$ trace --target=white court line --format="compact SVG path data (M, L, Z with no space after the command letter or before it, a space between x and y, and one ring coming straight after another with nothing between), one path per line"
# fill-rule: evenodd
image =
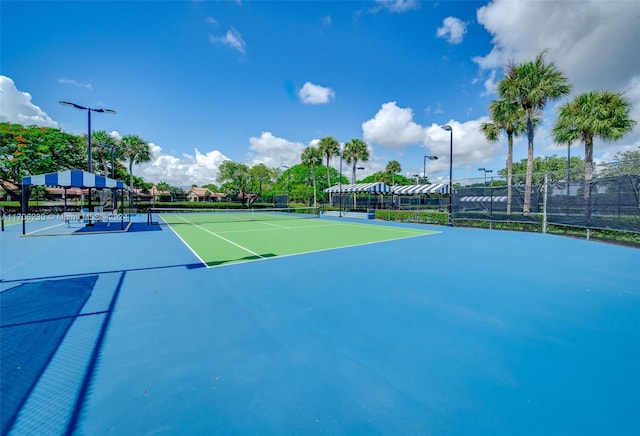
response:
M171 230L183 243L200 261L202 264L208 267L207 263L198 255L196 251L194 251L190 245L175 231L172 225L168 224L166 220L161 216L160 217L168 226Z
M242 260L216 265L207 265L207 268L215 268L231 266L252 262L272 260L301 255L311 254L343 249L376 244L407 239L427 236L431 236L432 233L426 233L420 234L406 236L389 240L375 241L349 245L308 251L296 253L275 256L268 258L261 257L260 259ZM434 234L441 232L435 232Z
M24 236L32 235L46 230L64 225L66 224L62 223L60 224L50 226L40 229L27 233L26 232Z
M198 224L196 224L182 217L178 217L181 219L199 228L204 231L213 235L224 241L241 249L253 255L257 256L262 259L264 259L264 257L253 251L222 236L205 228Z

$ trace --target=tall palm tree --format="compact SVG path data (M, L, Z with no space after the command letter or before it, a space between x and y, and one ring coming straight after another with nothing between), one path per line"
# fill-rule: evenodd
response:
M356 184L356 170L358 161L367 162L370 156L367 143L360 139L355 138L345 144L343 154L343 158L346 163L352 163L352 183ZM354 210L356 207L356 195L355 191L353 195L354 205Z
M498 93L501 98L510 101L519 103L525 111L526 115L528 146L527 169L525 183L525 193L523 213L529 216L531 208L531 192L534 151L534 113L543 109L547 102L557 100L569 94L572 88L566 76L557 68L553 62L546 62L545 58L548 51L544 50L536 56L536 60L518 64L508 64L505 76L498 84Z
M152 158L149 144L137 135L128 135L121 138L121 145L124 158L129 160L129 164L130 184L129 188L133 190L133 172L132 168L134 163L140 163L149 162ZM131 191L130 196L130 206L133 206L133 191Z
M386 173L391 174L391 185L394 186L395 184L395 175L401 172L401 166L399 162L395 160L392 160L386 165L385 170Z
M343 157L346 163L352 163L352 183L356 183L356 171L358 161L364 162L368 161L370 155L367 144L363 140L355 138L345 144L343 155Z
M481 124L481 131L487 140L493 142L497 142L500 137L500 131L504 130L507 135L508 145L507 162L507 214L511 214L512 192L513 156L513 138L519 136L526 132L526 114L522 105L515 102L502 99L503 100L494 100L489 107L490 116L492 121ZM538 123L539 117L534 117L534 125Z
M340 143L336 139L331 136L328 136L321 139L318 145L319 149L326 159L327 179L327 183L328 187L331 187L330 176L330 161L331 157L338 155L340 151Z
M319 148L313 146L309 146L304 149L301 155L302 164L311 168L313 181L314 207L317 207L316 170L315 172L317 166L322 164L323 155Z
M594 137L608 142L618 140L633 130L637 122L630 117L631 105L622 93L606 91L589 91L576 96L572 101L560 106L558 117L552 130L555 141L559 144L565 144L570 147L573 142L583 142L585 147L585 184L584 195L587 217L590 213L590 207L591 183L593 167L593 153Z

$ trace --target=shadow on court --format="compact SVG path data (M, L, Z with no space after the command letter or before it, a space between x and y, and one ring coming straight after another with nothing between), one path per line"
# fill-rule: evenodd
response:
M246 256L237 258L221 260L214 261L210 261L206 262L206 266L220 266L220 265L236 263L245 261L258 260L276 257L278 255L274 253L264 253L266 254L254 255Z

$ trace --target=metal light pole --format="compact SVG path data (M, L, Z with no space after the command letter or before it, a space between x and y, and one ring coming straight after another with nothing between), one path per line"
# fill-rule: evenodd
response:
M290 189L290 173L288 173L287 176L287 206L289 205ZM282 168L284 168L288 170L291 167L284 165L282 165Z
M357 208L356 195L355 189L354 190L353 199L354 201L354 205L353 203L354 210ZM357 180L356 171L354 171L353 175L354 181L353 179L353 184L356 184ZM363 170L366 168L364 167L357 167L356 170Z
M426 161L429 160L436 160L439 158L436 156L430 155L426 155L424 156L423 165L423 177L425 181L425 183L427 182L426 169Z
M477 169L480 171L484 171L484 186L486 186L487 174L488 173L492 173L493 171L493 170L482 168Z
M91 159L92 155L91 142L91 112L107 113L112 114L116 114L115 110L100 108L94 108L86 107L69 102L63 101L59 101L60 104L66 106L74 107L74 108L87 111L88 123L88 172L93 174L92 168L92 164ZM92 210L92 201L91 188L89 188L89 202L88 207L90 213ZM88 224L91 225L91 221L89 220Z
M444 125L439 127L443 128L442 129L450 132L450 151L449 186L449 192L450 196L449 209L449 221L448 225L451 226L453 225L452 215L453 211L452 206L453 195L452 180L452 174L453 152L453 131L451 126L447 125Z
M343 154L339 152L340 160L340 165L339 186L339 193L340 197L339 212L339 217L342 217L342 200L343 202L342 193L342 170Z
M60 104L66 106L74 107L74 108L87 111L88 121L88 171L92 174L91 151L91 112L107 113L112 114L117 114L114 110L98 108L93 108L81 106L74 103L63 101L59 101Z

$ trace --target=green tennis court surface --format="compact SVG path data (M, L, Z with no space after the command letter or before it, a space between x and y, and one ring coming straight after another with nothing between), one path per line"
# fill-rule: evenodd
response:
M300 216L292 216L284 212L277 214L267 212L259 213L230 213L203 213L161 213L157 222L168 225L193 252L208 266L212 267L248 261L262 260L275 257L288 256L414 237L424 236L436 232L425 230L408 228L380 226L366 223L358 223L316 218L312 215Z

